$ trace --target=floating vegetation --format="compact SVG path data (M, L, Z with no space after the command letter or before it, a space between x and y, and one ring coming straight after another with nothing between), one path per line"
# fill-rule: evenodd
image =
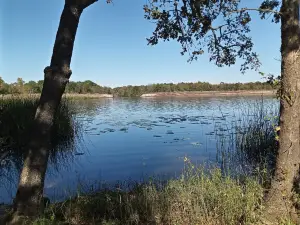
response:
M105 131L110 132L115 132L115 129L109 128L105 128Z
M120 131L122 131L127 132L128 130L128 128L124 127L125 128L121 128Z
M75 154L75 155L80 156L80 155L84 155L84 152L78 152L76 153Z
M188 140L190 140L190 138L182 138L183 141Z
M165 133L168 134L174 134L174 132L170 130L169 130Z
M206 125L212 124L212 123L204 121L202 121L199 123Z
M191 142L191 145L196 146L200 146L202 144L199 142Z
M221 127L220 126L219 131L224 132L229 130L227 129L225 129Z

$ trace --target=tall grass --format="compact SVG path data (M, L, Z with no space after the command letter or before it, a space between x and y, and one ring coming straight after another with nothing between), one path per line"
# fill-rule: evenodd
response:
M157 182L150 182L143 184L137 185L129 191L124 191L120 188L112 190L103 190L99 192L78 194L78 196L62 203L53 204L48 207L44 217L34 223L37 224L56 224L63 223L80 225L81 224L139 225L148 224L163 224L167 225L182 224L201 224L205 225L210 224L230 225L239 224L258 224L262 206L263 189L255 179L249 178L245 179L242 184L237 179L222 175L221 170L216 168L208 172L202 168L196 167L186 158L186 169L180 179L170 180L165 184L161 184Z
M253 103L242 103L230 123L226 123L226 117L225 119L225 123L228 128L223 131L218 137L218 150L221 157L222 165L223 169L228 173L248 176L249 175L257 175L261 180L261 182L265 187L269 185L271 179L274 171L278 147L278 143L276 139L277 134L275 129L278 124L279 112L279 108L277 104L265 104L263 99L262 99Z
M0 170L0 178L5 178L12 181L22 166L24 154L31 134L30 130L32 126L34 117L38 102L38 99L33 97L16 97L12 98L0 99L0 161L1 165ZM68 152L74 150L76 146L76 142L80 136L81 125L74 119L74 115L67 101L63 100L60 105L56 114L52 133L52 140L51 138L52 147L50 157L50 163L54 164L58 166L63 163L71 156Z

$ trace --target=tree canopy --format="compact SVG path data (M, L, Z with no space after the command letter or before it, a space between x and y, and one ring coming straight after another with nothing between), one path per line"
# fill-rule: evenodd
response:
M230 66L235 64L239 58L242 63L240 68L243 73L248 69L259 69L260 63L257 53L253 51L253 42L249 34L251 17L248 11L258 11L263 20L267 15L273 14L273 22L280 22L280 12L276 10L280 7L280 1L276 0L264 0L258 8L246 8L241 6L242 0L149 0L148 3L144 6L145 18L155 23L156 27L151 37L147 38L149 45L157 45L160 39L164 41L175 40L182 45L181 55L189 54L189 61L195 60L206 51L209 54L210 58L217 66L221 67L225 65Z

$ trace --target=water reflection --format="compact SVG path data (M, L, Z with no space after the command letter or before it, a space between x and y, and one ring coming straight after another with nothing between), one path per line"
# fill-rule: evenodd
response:
M180 173L183 167L183 157L188 156L196 163L219 163L224 155L219 153L217 149L236 149L232 140L236 133L236 126L245 122L245 117L250 118L255 110L255 104L261 101L261 97L217 97L212 98L176 98L154 99L106 99L76 100L72 105L72 110L76 111L76 121L83 124L82 142L76 142L76 149L80 143L84 143L84 149L74 151L70 156L75 159L70 163L63 161L57 164L69 164L68 168L61 167L58 172L53 172L53 165L50 165L45 184L45 193L53 199L60 199L65 195L72 192L78 188L78 184L103 181L110 183L131 179L138 180L155 174L166 177L173 176ZM263 104L265 108L270 108L270 112L279 105L276 99L270 98L265 98ZM3 195L0 201L9 201L9 195Z

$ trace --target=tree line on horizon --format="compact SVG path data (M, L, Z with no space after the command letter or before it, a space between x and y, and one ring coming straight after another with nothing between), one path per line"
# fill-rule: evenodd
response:
M161 83L145 85L131 85L113 88L99 85L92 81L88 80L84 81L71 81L67 84L65 93L86 94L112 94L119 97L138 97L146 93L169 92L192 91L226 91L249 90L272 90L275 88L268 82L263 82L255 81L257 82L237 83L226 83L222 82L219 84L211 84L207 82L183 82L175 84L173 83ZM9 84L4 82L4 81L0 76L0 94L38 94L42 92L43 80L35 81L30 81L26 82L21 78L17 78L17 81Z

